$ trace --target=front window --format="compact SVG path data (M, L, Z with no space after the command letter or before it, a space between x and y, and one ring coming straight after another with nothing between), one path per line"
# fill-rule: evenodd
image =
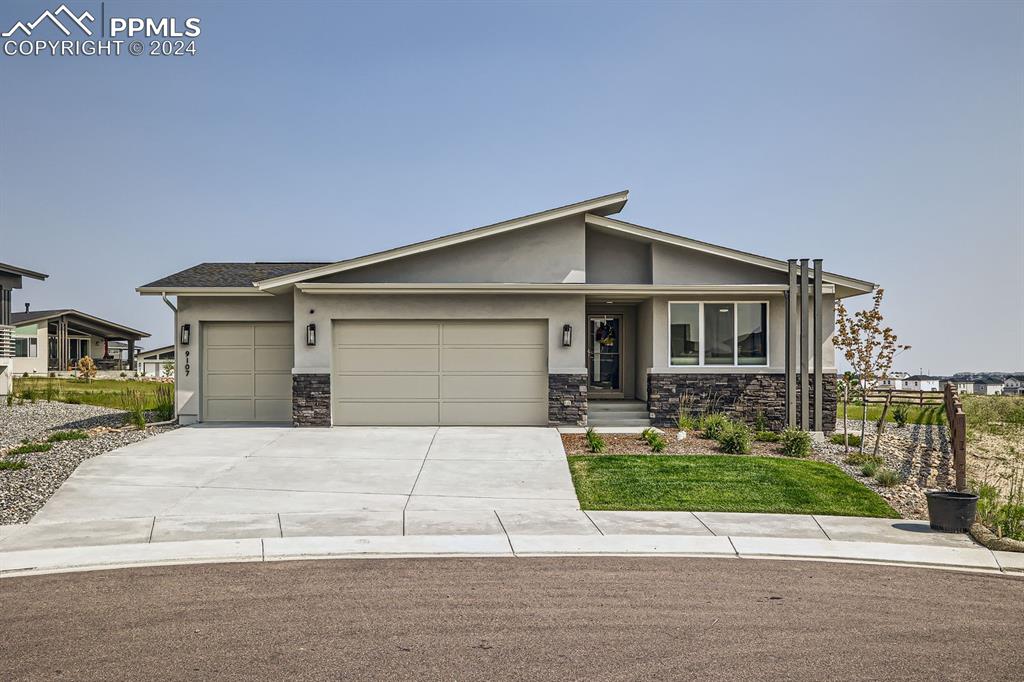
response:
M763 302L674 302L669 304L670 348L670 366L768 366L768 304Z
M15 338L15 357L38 357L38 342L36 338Z

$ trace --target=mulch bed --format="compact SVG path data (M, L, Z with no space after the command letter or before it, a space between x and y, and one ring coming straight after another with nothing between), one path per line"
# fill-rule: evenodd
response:
M607 444L604 454L615 455L685 455L724 454L716 441L701 437L699 433L689 432L684 440L677 440L678 428L663 428L663 432L668 445L662 453L652 453L649 444L638 434L601 434ZM561 434L563 445L568 455L595 455L588 448L585 434ZM771 456L780 456L779 443L766 443L753 441L750 455Z

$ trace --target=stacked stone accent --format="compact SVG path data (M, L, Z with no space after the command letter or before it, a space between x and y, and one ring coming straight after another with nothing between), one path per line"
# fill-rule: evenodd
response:
M297 427L308 426L331 426L331 390L329 374L292 374L292 400L293 426Z
M785 427L786 411L785 374L648 374L648 409L653 414L652 425L662 427L676 426L681 396L689 396L691 410L696 413L711 409L723 412L733 418L752 425L759 414L763 414L772 430L779 430ZM825 373L823 377L822 431L829 433L835 430L837 399L835 374ZM810 419L813 420L813 384L810 388ZM799 420L799 386L797 386L797 411Z
M551 425L587 426L588 397L587 388L588 384L586 374L549 374L549 397L548 418Z

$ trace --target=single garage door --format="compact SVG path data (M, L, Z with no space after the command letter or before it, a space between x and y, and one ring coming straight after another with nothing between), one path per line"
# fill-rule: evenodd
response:
M290 322L276 323L208 323L203 325L203 420L214 422L232 421L291 422L291 370L293 363L293 328Z
M547 322L543 320L477 321L381 321L335 321L333 332L333 422L338 425L545 425L547 421Z

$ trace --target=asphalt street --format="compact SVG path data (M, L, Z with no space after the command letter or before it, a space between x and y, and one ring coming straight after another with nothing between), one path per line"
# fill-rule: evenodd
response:
M813 562L677 558L570 558L344 560L156 567L12 578L0 581L0 679L283 679L622 680L633 679L812 680L835 679L1024 680L1024 578L910 568Z

